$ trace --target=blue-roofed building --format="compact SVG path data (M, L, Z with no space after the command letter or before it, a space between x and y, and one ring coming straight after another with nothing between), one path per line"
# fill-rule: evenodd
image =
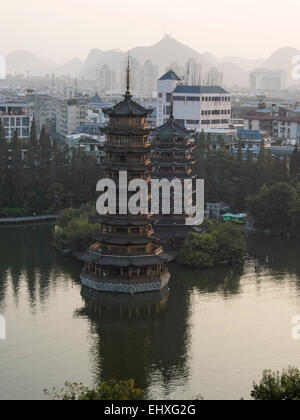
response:
M233 154L237 154L239 149L239 142L241 145L244 159L247 159L249 153L253 154L252 155L253 159L257 159L258 155L260 151L262 140L263 140L266 149L270 148L271 144L271 140L269 135L265 132L257 130L239 129L241 130L237 130L237 135L236 142L232 150Z
M162 76L159 80L161 81L168 80L175 80L179 82L181 80L179 76L177 76L177 74L172 70L169 71Z
M194 86L184 85L180 85L178 86L177 86L173 93L174 95L179 94L229 94L226 90L221 87L217 86Z
M102 130L102 126L101 124L86 123L79 125L77 128L72 134L87 134L93 136L101 137L103 135Z

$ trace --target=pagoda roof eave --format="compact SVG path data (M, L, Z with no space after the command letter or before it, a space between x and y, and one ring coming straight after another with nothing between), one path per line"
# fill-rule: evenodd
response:
M158 220L157 219L153 217L144 218L132 217L134 218L126 217L126 218L116 215L107 215L103 216L99 216L91 219L94 223L98 223L106 225L115 226L113 225L120 226L128 227L135 226L145 226L150 225L156 222Z
M99 253L93 252L89 250L83 253L77 253L76 256L79 259L87 263L93 263L97 265L107 266L128 267L132 266L135 267L142 267L155 265L164 264L170 261L171 259L170 255L162 251L160 254L156 255L135 256L131 257L123 256L116 256L100 255Z
M108 236L104 234L102 235L100 234L93 238L98 242L101 242L110 244L119 245L141 245L150 243L154 242L158 239L157 238L153 236L149 237L145 236L139 237L132 237L128 236L120 237L116 237Z

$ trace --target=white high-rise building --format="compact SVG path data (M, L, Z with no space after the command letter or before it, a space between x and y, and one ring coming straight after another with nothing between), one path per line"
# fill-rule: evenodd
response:
M165 123L169 117L170 113L171 103L173 91L174 91L178 84L180 84L181 80L173 70L170 70L165 74L158 80L157 87L157 127Z
M206 73L205 80L205 84L211 86L223 86L223 73L218 71L219 70L215 67L212 67L209 72Z
M115 71L111 70L109 66L107 65L103 65L97 72L97 88L100 93L113 92L116 90L116 76Z
M231 97L229 93L220 86L190 86L182 85L175 88L172 96L174 104L174 116L176 121L180 124L191 130L214 128L228 128L231 117Z
M156 92L156 87L158 75L158 66L154 66L152 62L148 59L144 64L141 70L141 94L143 97L152 98L154 95L155 90Z
M231 97L229 93L220 86L203 86L197 85L193 86L187 85L183 85L180 78L173 71L169 71L158 80L157 117L157 125L159 126L165 123L169 118L171 107L171 103L173 100L173 111L175 119L178 123L191 130L216 128L228 128L231 117Z
M190 58L186 64L186 70L184 78L184 81L186 85L198 85L202 84L202 65L192 58Z
M258 69L253 70L255 71L250 72L250 88L253 93L264 92L276 91L278 92L285 89L287 85L287 72L282 70Z

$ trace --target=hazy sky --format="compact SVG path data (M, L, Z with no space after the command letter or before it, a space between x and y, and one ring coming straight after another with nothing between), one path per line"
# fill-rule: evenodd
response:
M85 58L90 48L108 49L119 48L127 50L133 47L150 45L160 40L166 31L175 38L201 52L208 51L219 57L230 55L243 56L254 58L266 58L276 49L283 46L292 46L300 49L300 0L205 0L54 0L11 0L1 2L0 33L0 53L5 54L17 49L26 49L45 57L52 57L58 60L67 59L75 57Z

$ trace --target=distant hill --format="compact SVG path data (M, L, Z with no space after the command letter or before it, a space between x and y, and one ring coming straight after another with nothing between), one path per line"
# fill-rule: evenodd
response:
M32 52L21 50L10 53L6 57L7 74L15 74L13 73L21 74L25 74L29 72L31 75L35 75L39 76L44 75L54 70L56 66L55 62L50 59L45 59L36 57Z
M294 56L300 55L300 51L294 48L288 47L284 47L277 50L271 55L269 59L262 64L261 68L271 69L284 70L288 72L288 84L291 85L296 83L292 78L291 71L293 66L292 64L292 60Z
M221 62L231 63L239 67L243 70L247 72L248 72L256 68L258 68L263 64L264 60L265 59L249 59L238 57L234 57L228 56L230 57L225 57L220 59L220 63Z
M72 77L78 77L80 72L83 65L83 62L77 58L74 58L74 59L63 65L58 67L54 70L54 75L59 76L68 75Z
M159 72L163 73L168 65L173 61L183 64L190 58L193 58L202 64L205 71L211 67L213 63L209 62L203 53L201 54L189 47L179 42L170 36L166 36L160 41L152 46L144 47L137 47L131 50L129 54L143 64L146 60L151 60L153 64L159 66ZM81 77L91 78L95 78L96 70L104 64L108 65L114 70L119 71L121 61L125 59L127 55L127 53L117 50L113 50L105 52L93 49L89 54L80 74Z
M104 51L96 49L90 50L90 52L80 72L80 78L95 79L96 77L96 71L101 68L105 64L110 66L114 70L118 71L120 68L120 64L122 60L126 57L126 53L116 50Z
M159 66L159 73L163 74L167 66L175 61L180 65L184 65L188 59L193 58L198 62L202 64L202 70L204 75L212 67L217 67L224 75L224 84L229 87L232 86L239 86L244 87L248 86L248 72L256 68L281 69L285 70L289 73L288 81L289 85L294 85L295 81L291 78L292 58L296 55L300 55L300 51L291 47L283 47L274 52L267 60L257 59L248 59L240 57L231 57L217 58L209 52L200 53L170 36L165 36L163 39L151 46L133 48L129 53L142 64L147 60L151 60L153 64ZM92 49L83 64L78 58L76 58L59 67L53 60L40 58L28 51L16 51L11 53L6 56L8 74L20 73L24 74L28 73L39 76L54 72L57 76L64 75L95 80L96 78L96 71L104 65L109 65L116 73L117 79L120 74L120 67L122 60L126 59L128 53L116 48L112 50L106 51L99 49Z
M180 42L170 36L165 36L162 40L155 44L151 46L147 47L138 47L131 50L130 54L137 59L142 62L150 59L155 65L159 65L160 69L160 72L164 72L167 66L173 61L175 61L181 64L186 63L189 58L193 58L197 61L201 63L205 72L214 64L208 60L204 54L201 54L195 50Z
M225 86L229 87L236 86L243 87L247 87L249 83L248 82L248 72L247 72L236 65L228 62L226 62L218 65L218 70L222 72L223 74L223 81Z

